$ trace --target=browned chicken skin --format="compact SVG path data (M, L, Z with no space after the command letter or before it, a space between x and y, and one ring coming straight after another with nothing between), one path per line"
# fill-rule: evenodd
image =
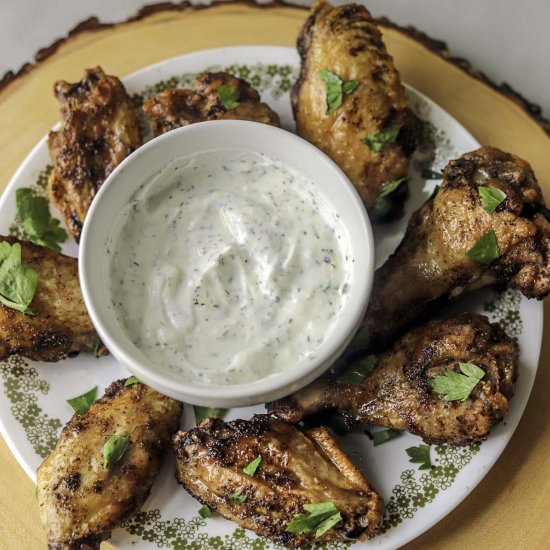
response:
M526 297L541 299L550 292L550 222L544 217L548 214L540 188L528 163L520 158L491 147L483 147L450 162L444 171L444 179L438 192L413 214L401 243L393 255L375 273L374 282L365 322L372 347L384 347L437 301L455 297L474 289L498 283L502 283L518 288ZM469 257L467 253L491 229L495 230L500 256L487 266ZM501 189L508 197L493 213L486 212L482 204L478 189L480 185Z
M385 183L406 176L409 160L415 148L414 119L408 108L408 101L392 58L387 52L380 32L366 8L357 4L333 7L324 0L316 0L298 38L297 46L302 60L300 76L292 91L292 102L298 134L324 151L346 172L368 208L372 207L377 196ZM327 97L325 85L319 74L324 69L331 71L344 81L355 80L359 83L354 92L344 95L341 107L327 115ZM386 144L380 152L373 151L360 140L396 125L401 126L396 142ZM393 215L401 212L400 205L406 196L406 185L402 184L398 191L390 195L397 205Z
M121 161L141 145L142 140L138 117L132 101L118 78L106 75L100 67L86 70L86 75L80 82L72 84L62 81L57 82L54 88L55 94L61 103L62 129L49 133L48 144L54 167L49 182L49 190L52 203L59 209L70 232L78 243L85 217L93 199L106 178Z
M93 404L84 416L75 414L63 430L55 449L38 469L37 492L41 519L47 531L48 545L51 550L98 550L102 541L107 540L115 527L138 510L145 500L159 471L161 460L179 426L182 404L155 391L141 383L125 386L125 380L118 380L109 387L102 398ZM122 458L108 469L104 468L103 447L110 435L126 435L130 437L130 443Z
M262 536L293 546L315 541L340 541L352 539L364 540L377 532L383 516L383 504L381 499L324 428L304 432L291 425L266 415L256 415L250 420L238 420L226 423L220 419L207 418L190 432L179 432L174 439L177 479L195 498L230 519ZM288 524L293 521L295 515L304 512L303 504L331 501L340 510L343 520L324 535L317 539L311 534L296 535L286 531ZM253 477L244 473L242 469L260 454L261 462ZM247 500L239 504L228 497L237 493Z
M93 351L99 343L99 338L88 315L79 286L77 260L36 244L11 237L0 236L0 242L5 241L12 245L17 242L22 246L22 264L33 269L38 273L38 280L35 296L29 308L37 315L25 314L0 304L0 361L11 355L21 355L30 359L40 361L57 361L81 351Z
M269 404L267 409L287 421L294 422L325 409L338 409L350 424L360 422L403 430L420 436L430 443L466 444L486 438L491 428L502 419L508 410L509 400L513 394L518 362L515 346L498 325L489 323L487 318L476 314L466 313L454 319L433 321L411 331L397 341L393 347L379 356L374 370L358 385L337 383L337 374L326 375L288 398ZM445 401L431 390L428 380L449 370L458 371L459 363L472 362L486 372L466 401Z
M198 122L210 120L246 120L259 122L279 127L280 123L278 115L267 104L260 102L260 95L249 83L244 80L222 72L198 75L195 82L195 90L172 88L149 100L142 107L151 120L153 132L156 136L177 128ZM219 89L222 85L229 86L237 90L239 94L238 100L239 104L235 109L228 109L223 105L219 95Z

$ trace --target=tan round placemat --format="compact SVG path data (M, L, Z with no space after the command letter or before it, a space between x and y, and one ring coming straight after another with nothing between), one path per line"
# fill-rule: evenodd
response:
M8 74L0 85L0 153L0 192L28 152L58 119L58 105L52 96L52 84L59 79L78 81L84 68L100 64L109 73L122 76L142 67L166 58L201 49L233 45L258 44L292 46L307 13L304 9L277 3L262 7L244 2L192 9L186 5L175 7L165 4L149 8L129 22L113 26L104 26L93 20L86 22L66 40L41 53L42 60L15 77ZM546 364L550 355L549 340L544 339L539 372L526 411L513 439L496 465L468 498L453 512L428 532L408 545L407 549L443 548L450 550L479 548L490 549L550 549L550 398L546 395L550 384L550 372ZM550 138L546 124L537 117L536 109L506 88L498 88L460 62L450 58L443 45L411 30L404 31L383 20L383 33L388 49L393 56L404 80L437 102L470 130L481 143L494 145L524 157L532 163L546 196L550 198ZM19 466L4 442L0 439L0 548L23 550L47 547L39 520L33 485Z

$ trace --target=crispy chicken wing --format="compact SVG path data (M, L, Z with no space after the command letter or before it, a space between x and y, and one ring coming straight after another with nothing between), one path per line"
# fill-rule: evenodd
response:
M135 108L123 85L118 78L106 75L100 67L86 70L86 75L80 82L71 84L61 80L55 84L54 91L61 104L63 124L59 130L50 132L48 142L50 153L54 166L49 182L49 190L52 203L59 209L70 232L78 243L85 217L93 199L106 178L121 161L141 145L142 140L139 122Z
M325 409L336 409L342 413L349 424L361 422L403 430L420 436L430 443L465 444L487 438L490 429L507 414L509 401L513 394L518 359L514 344L497 324L490 324L485 316L467 313L454 319L432 321L407 333L389 350L380 355L372 372L359 384L338 383L338 374L327 374L290 397L268 405L268 410L293 423ZM474 363L486 373L466 401L445 401L431 389L427 381L449 370L459 372L459 363ZM358 365L351 365L352 371Z
M63 430L55 449L38 469L38 497L41 519L46 529L49 548L53 550L85 550L99 549L101 541L108 539L112 530L139 509L147 497L160 468L161 459L179 425L182 404L155 391L141 383L125 386L125 380L119 380L106 389L105 395L91 406L87 413L82 416L75 414ZM122 457L107 470L104 466L103 447L111 435L124 435L130 437L130 443Z
M291 425L266 415L256 415L250 421L238 420L226 423L219 419L206 419L190 432L179 432L174 439L177 465L176 478L197 499L243 527L288 545L295 546L316 540L323 541L363 540L377 531L383 516L383 504L381 499L324 428L304 432ZM317 540L313 533L298 535L285 531L296 514L304 513L303 504L332 502L342 514L342 521ZM242 469L259 455L262 461L253 476L247 475Z
M100 342L84 304L79 284L77 260L36 244L13 237L0 237L0 242L5 241L12 245L17 242L21 245L23 265L33 268L38 274L37 288L30 309L37 315L28 315L0 304L0 361L11 355L20 355L38 361L56 361L83 351L93 351Z
M518 288L526 297L541 299L550 292L550 223L540 188L528 163L520 158L491 147L483 147L450 162L444 171L444 179L438 193L413 214L401 243L393 255L375 273L374 282L365 322L372 346L384 346L428 309L437 301L455 297L471 290L496 283L502 283ZM467 252L492 229L498 242L499 258L486 265L468 256ZM479 191L480 186L501 189L507 197L492 213L484 210Z
M260 102L260 95L249 83L244 80L223 72L207 73L197 76L195 83L195 90L172 88L147 101L142 108L150 118L153 131L156 136L177 128L198 122L210 120L246 120L259 122L279 127L280 123L278 115L267 104ZM238 106L231 109L225 107L219 95L220 86L228 86L237 91L238 95Z
M407 98L391 56L387 52L380 33L366 7L356 4L333 7L324 0L316 0L298 38L297 44L302 63L300 76L292 91L292 102L298 133L330 156L346 173L357 189L367 207L371 208L383 186L389 181L406 176L409 160L415 148L415 121L408 108ZM327 115L327 90L320 73L323 69L330 71L344 81L358 81L358 86L353 92L343 95L342 105ZM360 140L396 126L401 127L394 143L387 143L377 153ZM387 197L395 203L392 215L401 214L403 200L407 197L406 185L402 184L398 190Z

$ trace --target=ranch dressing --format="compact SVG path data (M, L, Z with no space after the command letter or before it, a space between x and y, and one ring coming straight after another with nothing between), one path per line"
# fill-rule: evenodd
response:
M311 181L281 162L253 152L220 150L209 151L178 159L139 188L127 207L120 213L107 246L106 282L111 298L111 306L121 326L141 353L153 363L176 372L189 382L224 384L246 383L298 366L315 358L320 347L338 323L350 283L351 261L349 236L335 211Z

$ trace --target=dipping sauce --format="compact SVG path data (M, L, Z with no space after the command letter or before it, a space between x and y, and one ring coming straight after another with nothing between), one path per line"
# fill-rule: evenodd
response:
M105 278L114 312L122 328L144 356L159 366L177 372L188 382L223 384L247 383L296 367L315 358L323 343L337 324L349 290L352 257L349 236L335 211L310 180L281 162L253 152L224 150L208 151L178 159L140 188L118 218L110 237Z

